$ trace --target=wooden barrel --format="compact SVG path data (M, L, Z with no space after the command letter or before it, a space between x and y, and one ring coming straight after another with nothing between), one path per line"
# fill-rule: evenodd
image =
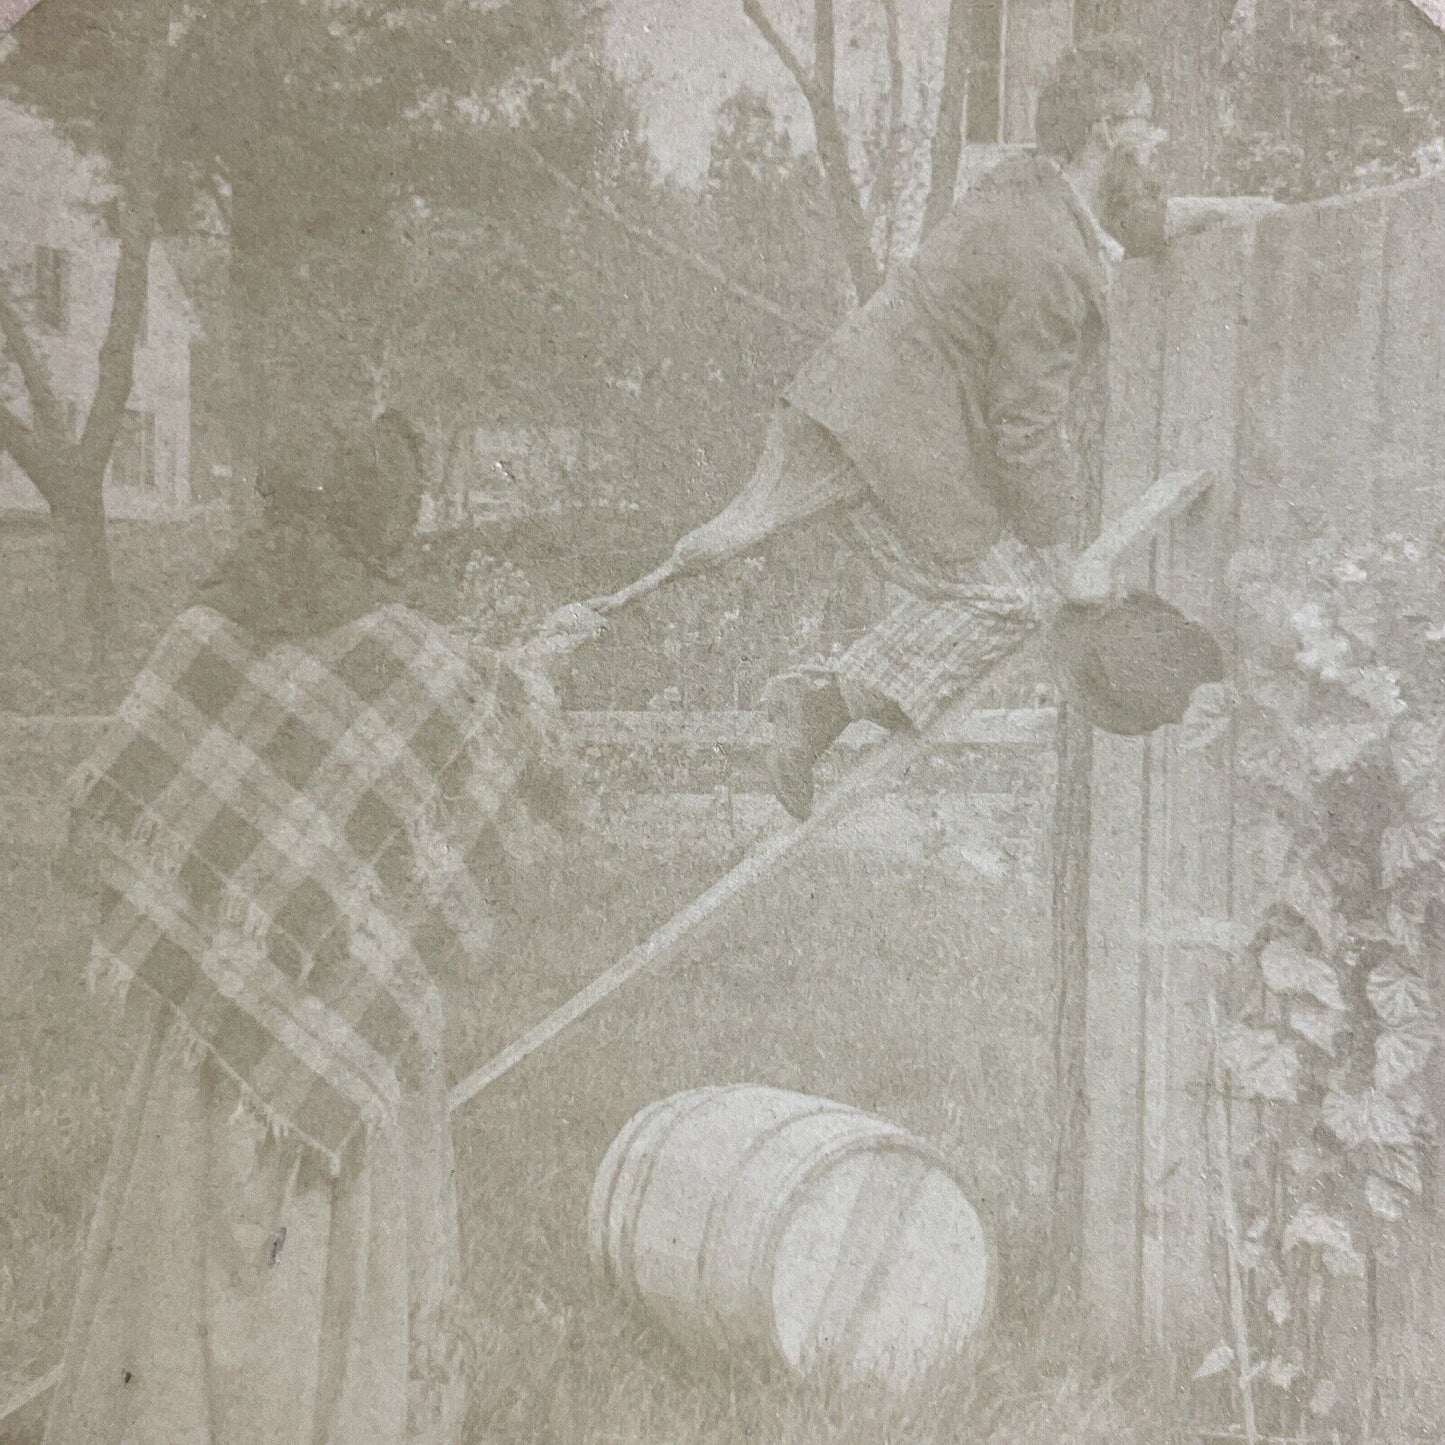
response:
M778 1358L798 1375L818 1368L847 1380L880 1379L903 1386L930 1367L968 1352L987 1326L993 1298L994 1256L983 1224L941 1154L901 1129L842 1104L751 1084L691 1090L650 1105L630 1121L608 1150L593 1185L588 1223L590 1253L602 1276L686 1343Z

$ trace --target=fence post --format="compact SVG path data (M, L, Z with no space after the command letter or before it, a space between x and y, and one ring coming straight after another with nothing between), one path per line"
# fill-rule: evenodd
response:
M1049 1294L1078 1300L1081 1296L1084 1205L1087 1176L1087 1104L1086 1081L1088 955L1092 826L1093 739L1091 725L1060 697L1057 713L1056 744L1057 760L1052 859L1052 950L1056 995L1054 1038L1055 1130L1049 1250ZM1083 376L1074 404L1082 502L1076 521L1075 552L1099 534L1103 515L1105 440L1109 395L1107 337L1100 354Z

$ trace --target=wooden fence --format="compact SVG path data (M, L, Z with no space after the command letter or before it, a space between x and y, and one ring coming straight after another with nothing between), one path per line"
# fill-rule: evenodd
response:
M1445 177L1294 208L1256 224L1191 238L1158 262L1127 264L1115 293L1105 509L1113 513L1158 474L1187 465L1213 468L1219 481L1206 504L1173 525L1133 565L1132 582L1152 584L1234 645L1235 624L1225 583L1226 560L1236 546L1307 535L1320 522L1357 532L1418 529L1424 518L1440 520L1445 442ZM1095 736L1087 1020L1088 1149L1083 1284L1086 1297L1114 1339L1162 1344L1192 1369L1202 1351L1228 1336L1218 1208L1206 1124L1210 1043L1203 962L1197 951L1163 948L1150 939L1192 915L1248 917L1253 901L1235 825L1236 795L1222 753L1184 751L1168 729L1149 741ZM1380 1357L1399 1364L1408 1351L1438 1389L1445 1372L1445 1232L1438 1221L1411 1267L1381 1274L1376 1313L1389 1332Z
M761 754L769 735L765 718L755 711L620 711L568 709L561 714L561 734L573 754L597 758L597 791L607 792L605 836L626 847L674 847L691 835L742 847L780 826L786 817L769 792ZM1045 799L1051 777L1050 754L1056 721L1053 707L983 708L943 730L931 753L957 806L940 808L937 776L915 779L907 791L929 793L924 812L959 815L957 849L940 855L940 862L961 861L977 870L969 835L987 831L988 811L980 812L981 795L1019 802ZM108 720L105 715L25 715L0 713L0 838L12 849L48 853L60 845L64 816L56 801L59 783L93 743ZM882 796L829 843L845 851L892 850L906 858L923 852L923 823L916 808L894 807ZM827 766L833 776L848 771L872 740L861 728L849 734Z

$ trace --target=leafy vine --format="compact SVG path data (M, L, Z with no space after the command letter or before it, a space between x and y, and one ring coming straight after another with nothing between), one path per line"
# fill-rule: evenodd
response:
M1440 983L1445 954L1445 629L1438 620L1444 568L1441 551L1400 537L1353 543L1332 535L1290 552L1244 552L1235 559L1232 579L1241 615L1241 660L1230 683L1199 699L1186 724L1186 746L1228 748L1249 816L1241 819L1252 896L1262 901L1244 928L1200 920L1192 941L1212 951L1217 1148L1226 1152L1221 1203L1231 1283L1232 1337L1208 1354L1197 1377L1233 1373L1249 1438L1261 1415L1296 1431L1336 1413L1341 1396L1323 1345L1323 1313L1330 1280L1353 1280L1372 1299L1376 1258L1393 1247L1434 1194Z

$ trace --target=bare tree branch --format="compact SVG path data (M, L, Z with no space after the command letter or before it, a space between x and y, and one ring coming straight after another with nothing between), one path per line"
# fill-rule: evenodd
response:
M758 0L742 0L744 14L748 18L792 75L811 108L814 103L814 80L798 58L764 13Z
M156 230L156 212L160 179L160 141L163 106L173 47L163 31L148 50L132 124L120 165L119 250L111 314L99 355L97 390L80 443L81 471L102 471L115 443L133 384L135 347L148 293L151 244Z
M833 0L814 0L814 80L820 103L832 107L835 99L836 33Z
M885 15L887 65L889 82L887 127L884 146L872 187L872 209L876 215L881 212L885 226L884 257L891 256L895 221L895 192L903 139L903 97L904 81L897 0L880 0Z
M52 492L47 452L33 430L28 426L9 408L0 406L0 455L7 451L31 479L44 500L50 501Z
M530 144L519 137L518 143L523 152L559 185L590 209L605 217L633 238L709 278L742 302L773 317L801 335L820 339L827 333L823 327L794 315L762 295L741 284L707 259L645 227L627 220L613 205L585 190L550 162Z
M744 13L793 75L812 114L818 152L831 194L844 254L859 302L867 301L882 282L882 271L870 245L869 226L857 183L851 173L848 143L837 114L833 90L835 27L832 0L814 0L815 68L811 76L765 15L758 0L742 0Z
M925 237L951 209L962 151L964 103L967 89L969 0L951 0L945 48L944 65L935 127L930 149L930 186L922 224Z
M859 302L865 302L878 288L882 279L881 268L871 249L868 224L850 165L847 140L833 107L814 111L814 123L819 153L832 196L845 256Z
M44 434L61 435L64 431L64 412L51 383L45 360L31 340L22 317L5 287L0 284L0 332L7 351L19 370L28 394L37 429Z

